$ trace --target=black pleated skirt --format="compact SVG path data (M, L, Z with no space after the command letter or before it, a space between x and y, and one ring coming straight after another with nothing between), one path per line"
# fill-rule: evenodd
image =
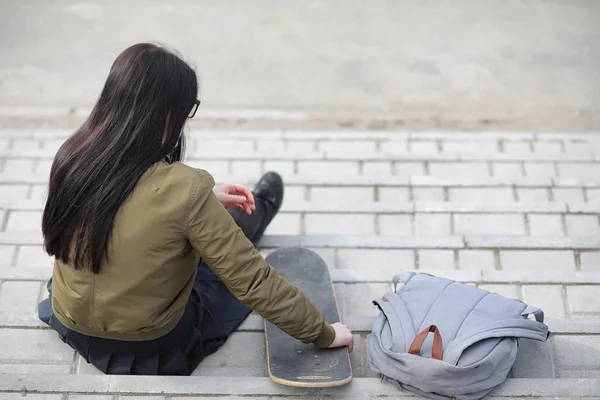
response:
M51 280L48 284L49 297L39 304L39 318L57 331L61 340L73 348L87 361L106 374L147 375L190 375L205 357L215 352L239 326L251 312L249 308L236 299L222 282L204 263L200 263L197 276L183 316L174 329L164 336L154 340L133 342L100 338L81 334L66 328L53 314L50 301L51 293Z

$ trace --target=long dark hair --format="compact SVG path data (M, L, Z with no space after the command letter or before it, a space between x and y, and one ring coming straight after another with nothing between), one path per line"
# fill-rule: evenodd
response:
M156 163L162 160L173 162L181 160L184 149L184 136L182 132L186 119L196 100L198 91L197 78L194 70L175 54L155 44L141 43L127 48L116 58L97 102L86 121L59 149L54 159L50 175L49 192L43 215L42 226L45 251L66 263L71 261L76 269L88 268L98 274L102 262L108 259L108 246L115 217L120 207L130 194L144 173Z

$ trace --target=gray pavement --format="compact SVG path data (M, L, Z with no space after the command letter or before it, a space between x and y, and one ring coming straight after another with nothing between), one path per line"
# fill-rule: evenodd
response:
M42 106L89 107L95 101L111 63L119 52L135 42L150 40L163 42L178 49L196 67L202 82L203 111L231 111L238 119L246 109L255 115L267 111L292 118L334 118L349 126L362 117L375 120L374 126L401 128L446 128L564 130L587 130L600 128L600 23L600 3L592 0L534 1L382 1L269 1L149 0L143 1L3 0L0 9L0 107L24 106L30 115Z
M50 277L52 260L43 252L40 225L49 169L54 153L71 131L47 129L0 129L0 344L0 399L28 390L49 397L88 400L115 400L117 395L164 396L165 400L189 395L315 398L322 395L343 398L397 397L395 389L381 383L369 370L366 350L372 324L377 312L370 302L388 291L394 274L411 269L443 276L543 308L553 335L546 344L522 340L518 359L510 375L511 379L496 392L495 397L592 398L600 392L600 243L600 134L473 133L434 133L322 131L209 131L192 128L186 163L210 171L218 182L232 181L252 185L262 173L275 168L286 180L286 198L281 212L274 220L260 244L264 256L277 247L299 245L314 249L325 259L330 269L343 320L355 330L356 349L351 358L356 381L346 388L330 391L296 391L269 383L265 367L263 325L259 315L252 315L219 352L206 359L187 381L106 377L76 354L36 318L36 304L45 294L44 282Z

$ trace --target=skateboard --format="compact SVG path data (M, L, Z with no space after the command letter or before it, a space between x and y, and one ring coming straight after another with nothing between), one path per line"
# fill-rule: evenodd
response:
M288 335L271 323L265 320L265 329L266 349L269 377L278 384L299 387L333 387L348 384L352 379L352 372L349 354L347 347L332 349L319 349L312 344L305 344ZM327 265L319 255L307 249L299 248L285 248L274 251L266 258L266 262L272 266L280 275L289 281L306 295L324 315L327 322L332 323L340 321L339 311Z

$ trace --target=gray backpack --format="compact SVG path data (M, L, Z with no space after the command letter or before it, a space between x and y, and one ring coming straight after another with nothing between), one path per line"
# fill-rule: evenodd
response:
M548 327L543 324L543 312L537 308L529 307L521 302L450 280L425 274L412 272L394 276L394 291L374 301L381 311L375 321L368 347L370 370L399 387L436 400L447 399L474 400L484 397L505 380L515 361L518 347L517 338L527 338L545 341L549 335ZM528 319L529 314L535 316L536 321ZM403 288L397 288L400 282L404 283Z

